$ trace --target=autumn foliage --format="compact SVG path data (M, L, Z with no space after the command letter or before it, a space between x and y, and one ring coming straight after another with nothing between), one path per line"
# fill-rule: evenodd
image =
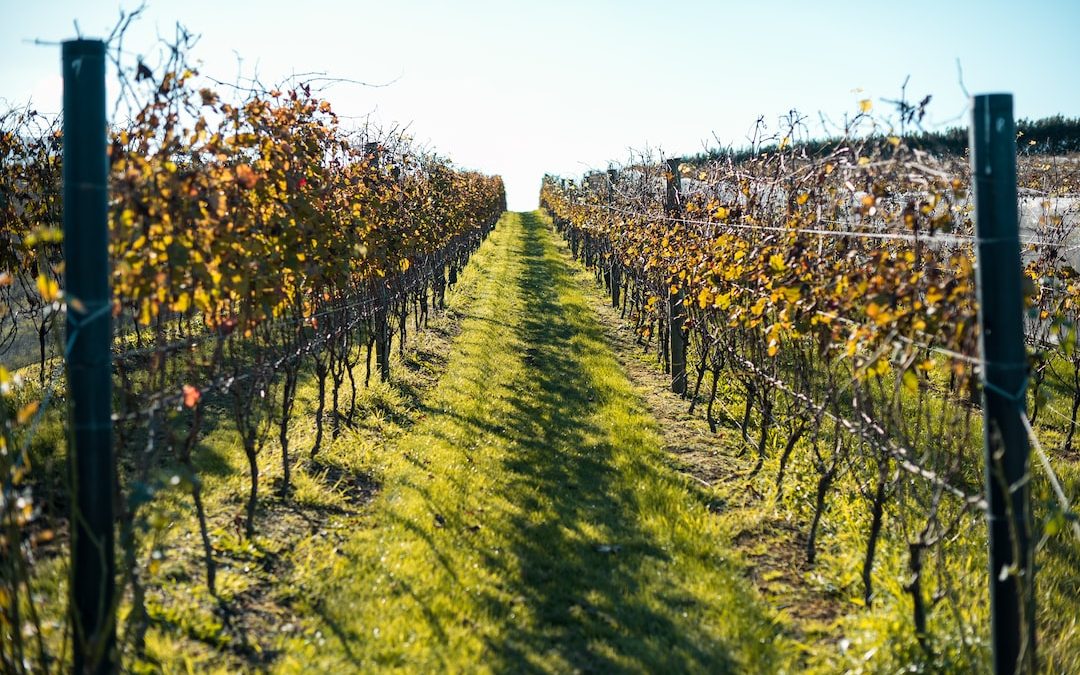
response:
M852 536L862 540L861 602L869 608L894 572L909 580L900 590L915 630L900 636L936 667L949 638L969 631L960 620L931 611L937 601L982 603L949 578L985 547L977 282L970 169L961 158L932 156L873 120L865 101L852 132L813 156L780 138L767 149L736 161L734 154L686 162L639 155L620 167L574 179L546 176L539 198L576 257L591 269L637 332L639 343L672 372L684 360L690 413L701 404L714 431L724 422L737 428L749 461L742 477L759 489L766 472L774 500L800 521L806 564L812 565L820 552L831 503L859 504L845 519L856 532L828 545L851 551ZM1078 212L1073 198L1080 184L1074 160L1021 155L1019 161L1021 236L1030 360L1029 415L1043 423L1032 432L1057 442L1056 457L1071 457L1080 401L1076 332L1080 294L1073 240ZM1067 500L1050 492L1050 469L1037 519L1056 536L1075 518ZM882 574L874 570L882 550L890 545L906 567ZM1049 567L1061 562L1049 548L1039 551Z
M146 625L145 586L159 563L145 548L165 522L148 514L155 494L168 489L187 490L194 503L202 539L207 587L215 591L215 549L193 453L206 420L205 405L212 398L235 426L248 461L250 485L242 530L252 536L270 426L280 431L281 498L289 499L289 476L296 459L288 435L299 375L311 371L319 386L318 438L310 456L319 452L325 417L334 435L357 420L355 368L366 359L369 378L373 351L387 360L392 339L403 345L411 325L418 330L443 303L444 291L506 207L502 179L459 169L395 131L382 132L369 124L349 130L309 83L294 81L273 89L225 87L227 96L186 64L189 36L166 49L164 65L153 70L141 62L122 74L123 93L109 132L109 247L113 296L114 434L120 492L121 591L132 603L124 648L139 651ZM61 320L66 306L79 306L77 294L64 289L60 221L62 123L25 108L0 115L0 351L31 331L38 341L39 390L0 366L0 479L4 480L0 514L0 670L48 669L70 633L27 615L34 551L69 515L41 495L60 495L59 477L35 470L36 431L63 388Z

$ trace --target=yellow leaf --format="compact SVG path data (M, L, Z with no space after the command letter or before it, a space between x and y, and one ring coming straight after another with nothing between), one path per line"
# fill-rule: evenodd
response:
M173 304L172 309L177 312L185 312L190 308L191 302L191 296L186 292L182 292Z
M151 301L148 299L143 299L140 309L139 322L142 325L148 325L152 322L151 305Z
M199 287L194 290L194 298L197 308L201 311L206 312L210 310L211 306L211 300L209 295L204 288Z
M23 425L30 421L39 408L39 402L33 401L23 406L17 413L16 418L17 425Z
M783 256L779 254L772 254L769 259L769 263L770 267L773 271L778 273L783 272L786 268L786 264Z
M703 309L707 307L709 303L710 299L710 293L707 289L703 289L699 292L698 299L699 308Z
M63 234L61 229L42 226L37 226L30 234L25 237L24 242L27 247L32 247L42 243L60 243L63 239Z
M918 391L919 385L918 377L914 371L909 369L905 371L902 377L902 383L905 389L912 393L916 393Z
M57 282L50 277L44 274L39 274L37 278L37 288L43 299L47 302L51 302L59 298L59 287Z
M402 273L406 272L410 267L410 262L407 258L403 258L399 263L400 269Z

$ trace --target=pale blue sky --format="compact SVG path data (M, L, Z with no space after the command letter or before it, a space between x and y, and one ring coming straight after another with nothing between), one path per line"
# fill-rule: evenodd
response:
M956 59L960 59L968 92L1013 91L1018 116L1080 115L1080 0L982 1L843 2L826 0L754 2L503 0L261 1L150 0L147 13L126 42L133 52L147 51L156 33L169 34L178 19L203 38L195 53L206 73L232 80L240 54L243 68L270 83L293 72L317 71L373 82L399 79L382 90L340 84L327 94L339 113L410 124L414 136L464 166L505 176L511 209L533 209L543 172L575 175L627 157L629 148L653 147L670 154L695 153L715 136L738 147L760 114L775 128L779 117L793 107L811 115L816 130L819 111L838 121L868 97L881 112L909 74L908 98L932 94L927 127L965 119L966 101L957 80ZM119 8L138 4L111 0L0 0L0 97L17 104L32 96L42 111L59 107L59 47L30 45L33 38L54 41L72 37L76 18L84 36L103 36L115 22Z

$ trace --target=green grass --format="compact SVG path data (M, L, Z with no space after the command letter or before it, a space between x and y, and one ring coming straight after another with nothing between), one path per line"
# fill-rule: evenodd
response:
M601 330L548 230L534 214L509 214L475 260L483 275L440 384L424 402L419 423L376 459L383 486L366 523L343 543L340 556L323 556L313 549L305 575L313 585L303 602L328 638L323 644L288 651L277 665L282 671L399 669L413 672L470 671L519 672L773 672L784 665L786 644L727 558L714 519L681 478L665 464L657 432L603 338Z

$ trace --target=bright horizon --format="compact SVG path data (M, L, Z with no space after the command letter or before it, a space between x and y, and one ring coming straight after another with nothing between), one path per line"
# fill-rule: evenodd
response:
M821 116L837 124L868 98L878 112L888 112L906 77L909 102L932 94L924 129L966 124L967 102L956 67L959 59L968 93L1013 92L1017 117L1080 116L1080 91L1074 86L1080 59L1080 2L1042 0L1021 8L1007 2L939 3L768 2L751 8L724 2L484 2L431 3L414 0L386 3L312 1L301 4L270 1L257 4L152 1L124 42L133 54L149 54L158 34L169 35L177 20L202 38L193 53L204 74L231 81L240 72L270 84L295 73L324 72L329 76L390 85L379 88L337 83L324 93L343 117L370 117L381 126L407 125L414 138L462 166L504 176L511 210L533 210L544 172L573 176L628 158L631 149L651 148L670 154L691 154L719 144L741 146L760 115L774 132L780 118L793 108L806 116L811 135L823 135ZM37 39L54 43L75 36L74 19L84 37L107 37L123 9L132 10L138 3L56 1L33 3L0 0L5 21L0 27L0 104L19 105L31 99L42 112L57 112L60 100L60 47L32 43Z

